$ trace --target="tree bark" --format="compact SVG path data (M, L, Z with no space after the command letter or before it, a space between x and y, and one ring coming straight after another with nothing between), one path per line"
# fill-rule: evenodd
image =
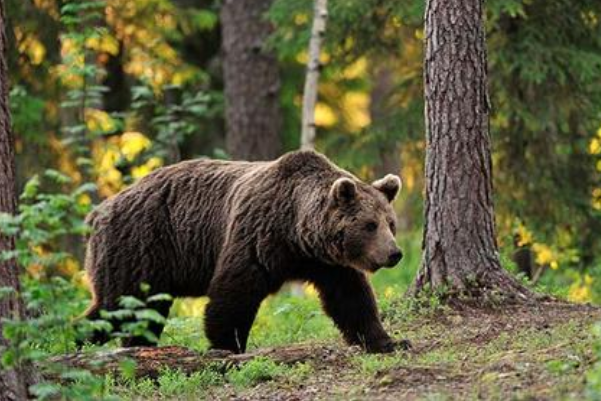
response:
M106 54L108 60L105 65L106 75L102 83L108 90L103 95L103 108L107 113L123 112L129 109L131 102L131 79L125 71L125 50L123 42L119 40L119 51L117 55Z
M417 293L425 289L445 291L447 295L489 298L493 295L524 301L533 295L502 268L497 248L492 193L492 169L489 130L489 110L485 37L483 22L483 0L428 0L426 12L426 44L425 67L426 129L427 133L425 223L423 246L423 261L413 290Z
M226 135L226 149L231 158L246 160L267 160L275 158L280 154L282 148L280 134L282 117L279 102L280 81L278 63L274 54L266 49L266 41L272 30L270 23L266 19L265 14L271 4L271 0L223 0L220 16L222 33L223 66L225 93Z
M328 16L327 5L327 0L315 0L313 22L309 46L309 57L303 96L302 122L301 143L301 149L311 150L315 148L315 138L316 134L315 119L315 110L317 99L320 70L320 54Z
M14 139L12 134L8 100L9 87L6 57L7 44L6 29L5 6L4 0L0 0L0 213L7 213L14 214L16 210L15 160L14 151ZM3 336L3 319L21 319L25 317L24 307L21 299L17 296L20 290L18 275L18 266L14 259L4 261L0 260L0 288L9 287L14 290L12 294L0 299L0 349L9 345L7 341ZM28 387L34 383L34 373L30 364L23 364L10 369L0 368L0 400L23 400L28 398ZM0 253L13 250L15 245L14 238L5 236L0 234Z
M372 81L372 87L370 93L370 101L369 110L371 121L371 126L378 134L377 148L379 159L374 167L374 174L375 178L383 177L387 174L399 174L401 169L400 147L398 139L381 134L391 132L394 128L391 123L392 115L393 117L391 98L394 92L394 80L392 68L383 61L374 59L374 64L370 69L370 74Z

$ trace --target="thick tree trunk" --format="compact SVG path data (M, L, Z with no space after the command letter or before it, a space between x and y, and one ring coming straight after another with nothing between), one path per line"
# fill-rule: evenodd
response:
M266 20L265 13L269 8L272 0L224 0L221 9L221 18L223 63L226 109L226 148L231 158L247 160L268 160L279 156L282 147L280 135L281 123L281 111L279 105L280 78L277 59L274 54L266 49L266 41L272 29L270 23Z
M6 51L7 47L5 9L4 0L0 0L0 213L7 213L14 214L16 209L15 161L14 154L14 139L12 135L8 101L9 86L6 59ZM15 260L4 261L0 260L0 287L10 287L15 290L13 294L0 299L0 349L9 345L2 335L3 329L2 319L20 319L25 317L24 309L21 299L15 295L19 292L18 268ZM33 370L29 364L11 369L0 369L0 400L27 400L28 388L34 382ZM0 254L14 249L14 238L0 235Z
M301 149L311 150L315 148L315 138L316 134L315 119L315 110L317 99L320 70L320 55L323 39L325 32L328 13L327 8L327 0L315 0L313 22L309 46L309 57L303 95L302 123L301 142Z
M369 109L371 121L371 125L378 133L387 132L394 128L390 123L392 112L391 98L394 92L394 86L393 71L391 67L383 62L379 62L377 59L373 61L375 65L370 68L370 73L372 81L372 87L370 93L370 104ZM399 174L401 167L400 149L398 141L394 138L388 138L381 134L378 143L378 153L379 159L377 163L374 167L374 174L375 178L383 177L387 174Z
M428 0L426 14L425 90L427 135L425 225L423 248L423 264L416 280L415 291L444 289L450 296L458 295L489 298L492 294L523 300L528 299L531 294L503 269L500 263L496 239L492 191L492 170L489 130L489 114L485 36L483 24L483 0Z

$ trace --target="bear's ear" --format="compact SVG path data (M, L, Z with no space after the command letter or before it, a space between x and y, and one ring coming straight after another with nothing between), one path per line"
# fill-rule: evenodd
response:
M336 203L341 205L351 203L355 199L357 190L356 185L354 181L345 177L343 177L336 180L332 185L330 192L330 198L334 200Z
M376 181L372 183L373 187L380 191L385 195L389 202L392 202L396 197L402 187L402 183L400 177L392 174L388 174L383 178Z

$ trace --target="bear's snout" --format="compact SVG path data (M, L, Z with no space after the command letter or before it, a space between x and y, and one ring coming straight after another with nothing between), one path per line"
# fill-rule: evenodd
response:
M399 249L395 249L390 254L387 263L384 265L387 267L393 267L397 265L401 260L403 256L403 252Z

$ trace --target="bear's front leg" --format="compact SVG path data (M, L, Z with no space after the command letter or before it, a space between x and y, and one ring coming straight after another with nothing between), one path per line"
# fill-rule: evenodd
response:
M376 302L370 285L364 273L349 268L338 266L324 266L312 269L310 280L318 290L325 311L333 320L349 344L362 346L367 352L380 353L394 352L395 343L385 331L379 319Z
M236 353L245 353L248 336L260 304L268 294L263 268L255 264L245 264L239 262L235 264L224 265L220 268L219 273L211 282L208 295L210 300L205 313L205 331L211 345L211 349L227 350Z

